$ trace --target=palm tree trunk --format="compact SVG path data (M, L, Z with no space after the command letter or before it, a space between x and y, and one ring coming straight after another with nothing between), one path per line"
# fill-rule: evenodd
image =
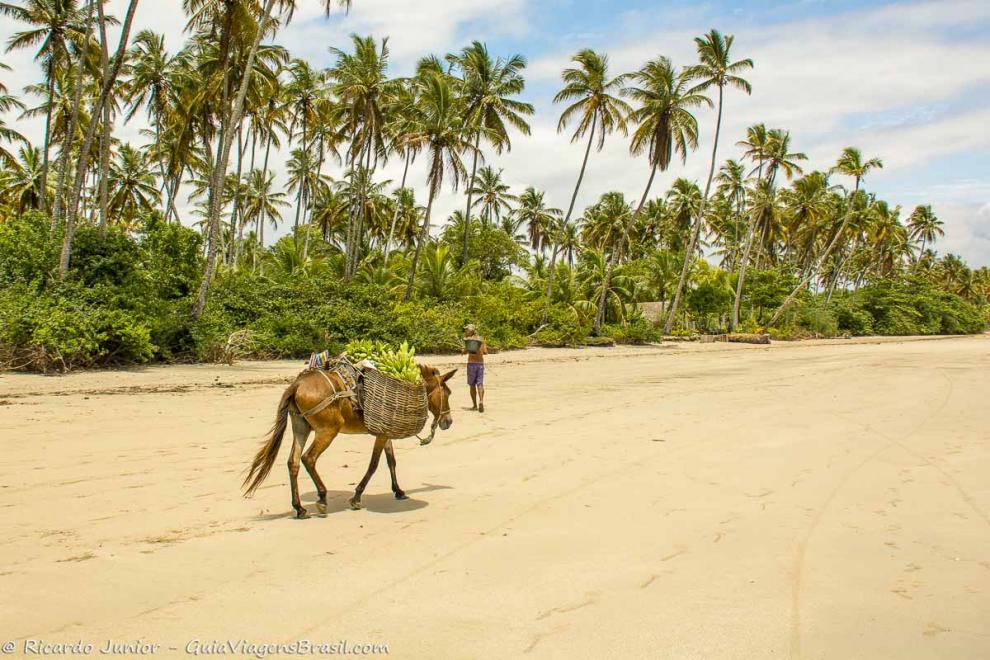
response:
M575 204L577 195L582 183L590 153L597 124L597 112L593 116L593 121L589 133L589 138L579 175L563 222L565 227L570 220ZM555 263L556 251L552 256L548 278L547 288L545 297L546 301L541 321L545 322L547 317L553 290L553 281L555 269Z
M927 236L924 234L922 234L922 240L919 251L917 259L915 266L916 273L920 268L926 245Z
M394 234L394 232L400 209L400 205L397 199L396 207L391 222L387 241L385 246L384 265L387 265L390 254L390 249ZM411 153L407 149L405 156L405 162L402 179L400 186L400 190L404 190L409 166Z
M100 232L105 235L108 222L108 187L109 169L111 114L110 103L105 103L103 110L103 117L100 147L99 195L100 211Z
M755 219L750 216L746 243L739 268L739 272L736 289L731 320L730 331L735 332L738 328L741 303L741 297L752 245L755 233ZM757 181L758 183L762 180L763 166L763 160L761 157L760 161Z
M373 176L371 168L372 147L372 143L369 139L366 150L365 167L366 185L362 186L360 200L359 212L356 221L356 226L355 247L352 258L351 271L352 274L356 273L360 259L363 240L365 212L367 207L367 191Z
M232 227L232 245L229 251L229 264L231 267L235 266L239 255L239 250L243 227L240 200L242 169L244 152L247 140L243 137L243 131L244 117L238 125L238 138L235 195L234 193L233 208L231 214L231 219L236 225L236 242L233 237L234 233L234 227Z
M471 211L473 191L476 178L476 174L478 159L480 140L480 130L476 131L475 150L473 156L472 172L467 191L467 204L465 214L465 224L463 242L463 248L461 264L463 266L467 264L469 256L469 243L471 220Z
M70 261L71 249L79 200L85 179L86 164L95 136L97 126L100 122L103 109L109 102L109 96L123 63L131 27L139 0L130 0L121 32L117 51L109 71L105 71L100 95L94 110L83 145L77 160L75 183L70 203L67 209L66 229L60 259L58 279L62 281L67 273ZM105 30L105 21L101 19L101 30ZM102 5L97 3L98 9L102 10Z
M54 61L49 59L46 75L47 75L47 99L46 116L43 143L43 157L41 177L41 193L39 203L39 210L44 214L47 210L47 183L49 163L50 139L50 130L53 106L54 86ZM51 229L53 232L57 225L57 221L53 215L51 222Z
M801 281L777 309L769 321L768 326L773 326L786 309L790 306L797 295L808 283L815 272L823 265L843 234L853 213L853 206L855 198L858 194L860 183L860 177L856 175L855 180L854 194L848 199L848 207L842 223L819 260L802 279Z
M698 216L685 256L684 264L672 303L671 309L664 326L664 335L670 334L674 323L676 314L692 263L694 250L699 238L704 219L705 208L715 170L723 107L723 87L719 86L719 94L718 109L715 135L709 173L704 193L701 200Z
M629 231L642 210L651 188L658 168L653 164L648 181L635 212L625 222L620 240L611 254L606 271L593 327L593 334L597 336L604 321L605 310L607 295L614 269L618 262L619 256L627 240Z
M350 281L352 274L350 269L351 263L351 255L354 248L353 244L356 231L356 216L358 212L357 205L352 194L349 200L348 221L345 235L344 258L344 282ZM354 178L354 165L356 158L362 157L355 153L356 146L352 140L352 145L349 151L347 172Z
M431 186L425 217L411 265L404 297L404 301L408 302L411 298L412 291L414 284L418 262L423 245L425 241L429 240L429 234L432 206L434 199L433 190Z
M82 99L82 86L85 65L86 55L92 32L92 18L93 10L96 0L90 0L87 11L84 44L84 50L80 52L76 70L73 94L73 105L68 129L59 160L59 180L57 185L52 216L52 222L57 225L61 214L66 190L71 147L77 128Z
M226 171L233 134L231 130L223 135L222 147L215 165L212 186L215 193L211 196L208 222L210 229L210 246L208 250L206 267L192 315L194 320L199 320L205 307L210 285L215 271L216 261L216 241L219 231L220 211L220 200L222 189L222 181ZM275 0L265 0L263 11L245 66L238 94L233 105L229 110L224 106L225 125L230 126L239 122L243 109L257 51L261 41L266 32L266 24L270 19Z
M267 217L267 209L266 205L262 205L261 211L258 218L258 234L259 248L264 251L264 228ZM267 179L269 158L272 141L272 134L267 135L265 155L263 160L262 179L263 185L267 186Z

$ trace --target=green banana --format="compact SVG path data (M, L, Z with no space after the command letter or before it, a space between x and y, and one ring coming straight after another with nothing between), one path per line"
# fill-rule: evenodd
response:
M406 340L396 349L381 341L356 340L347 344L345 351L349 358L354 362L368 360L373 363L380 373L396 379L414 383L418 382L421 376L418 368L415 363L415 348L410 346Z

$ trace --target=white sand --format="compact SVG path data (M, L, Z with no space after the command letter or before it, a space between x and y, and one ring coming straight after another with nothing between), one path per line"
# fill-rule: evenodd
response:
M990 658L990 336L924 341L840 341L762 346L719 345L517 352L490 357L488 413L470 413L462 372L454 379L454 427L423 449L413 440L398 441L399 481L412 500L392 500L385 461L364 496L365 511L346 511L346 499L366 468L372 439L342 436L318 464L331 492L328 517L292 520L284 462L288 439L270 479L252 500L240 498L239 479L273 417L283 384L301 365L288 362L166 367L54 377L0 375L0 641L34 638L52 642L143 640L164 645L158 655L182 655L189 640L273 642L380 642L399 658L619 657L724 658ZM302 473L303 503L315 514L313 487Z

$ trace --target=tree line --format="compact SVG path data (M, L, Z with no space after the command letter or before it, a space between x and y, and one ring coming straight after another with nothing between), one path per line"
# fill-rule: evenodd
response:
M130 0L122 20L106 14L102 0L27 0L0 3L0 14L22 25L6 49L33 49L44 77L19 97L0 82L0 110L45 119L41 143L33 146L14 126L0 124L0 222L40 212L61 244L54 284L72 277L74 240L79 225L138 233L152 220L196 226L202 237L201 275L189 312L193 323L203 317L215 281L242 271L262 275L274 269L298 278L324 268L347 284L356 280L384 285L403 301L438 293L437 281L506 281L542 302L542 322L562 303L596 335L609 323L624 322L643 299L662 302L658 328L668 335L678 327L736 330L746 321L775 327L804 296L820 294L825 302L879 279L921 277L981 305L990 291L987 269L970 269L952 254L939 258L932 247L943 234L942 223L928 204L906 212L869 192L868 177L884 163L847 147L828 171L807 171L787 129L756 124L734 140L739 157L723 161L723 121L736 95L753 93L746 76L755 63L734 54L734 37L714 30L695 39L697 60L680 67L660 55L633 72L613 72L606 53L580 49L561 73L559 132L585 147L565 211L533 187L513 192L494 162L529 133L534 107L524 100L526 59L522 55L495 56L478 40L455 53L421 58L410 77L390 77L388 39L352 35L349 43L330 48L332 66L319 70L271 41L291 20L297 3L292 0L183 0L187 39L177 53L166 50L164 36L146 29L129 38L139 0ZM628 140L630 155L645 164L643 192L631 201L609 190L584 210L575 208L579 192L595 183L587 164L610 140ZM704 130L712 138L704 182L677 179L663 194L653 189L655 175L687 161ZM788 291L768 310L745 309L748 274L770 270L786 275ZM446 188L463 195L463 208L441 223L433 215L437 200ZM138 115L146 120L143 145L123 143L115 134ZM415 160L425 161L426 200L417 200L407 176ZM686 300L711 287L709 310L686 309ZM380 169L392 159L403 164L400 181L384 180ZM286 180L278 183L272 167L276 154L285 154ZM264 234L290 223L289 239L272 242ZM349 2L321 2L328 15ZM189 218L178 210L186 197L194 203ZM119 27L115 43L108 37L109 26Z

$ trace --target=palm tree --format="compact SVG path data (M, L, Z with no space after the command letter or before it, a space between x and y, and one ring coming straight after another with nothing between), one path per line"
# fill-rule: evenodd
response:
M475 41L458 55L450 57L451 62L459 68L464 76L462 94L466 104L465 114L466 130L474 137L474 149L470 179L468 184L463 243L462 266L469 260L469 239L471 223L472 198L475 191L475 181L482 137L492 145L498 154L510 150L511 144L507 123L525 135L530 135L530 127L523 117L534 114L533 105L510 98L524 92L525 81L521 73L527 64L525 58L517 53L505 60L501 58L492 59L485 44Z
M410 269L404 299L408 301L412 294L419 257L425 242L429 241L430 221L433 203L442 186L445 171L449 172L455 189L466 173L461 153L474 151L474 146L463 130L464 108L447 76L427 73L422 83L422 95L418 104L409 131L401 142L412 148L425 151L428 159L427 171L428 203Z
M594 310L594 306L604 293L607 309L613 312L613 318L621 321L625 321L626 311L625 305L633 300L634 282L619 269L611 278L605 279L609 261L604 252L598 249L588 249L581 253L579 264L580 279L587 296L586 306Z
M485 224L490 226L495 222L499 221L503 213L511 211L511 203L520 200L517 196L510 193L510 187L502 181L501 170L495 170L490 167L483 167L477 174L469 196L478 195L472 206L480 206L480 214Z
M255 168L247 176L247 184L242 202L242 218L244 223L253 222L263 232L263 223L265 219L270 220L274 229L281 217L281 209L286 208L291 204L285 199L287 193L273 190L274 182L274 175ZM258 238L259 244L263 245L263 234Z
M607 135L618 130L624 135L628 134L627 117L632 111L631 107L619 97L627 74L622 74L609 79L608 56L589 49L582 49L571 58L576 66L565 69L561 76L564 86L555 96L554 103L570 103L560 115L557 130L562 133L573 118L578 122L571 138L573 144L587 133L588 141L581 167L563 222L566 226L570 221L585 172L592 145L597 138L597 150L601 152ZM553 253L547 284L545 316L552 296L553 278L557 254Z
M314 201L311 219L312 225L319 229L321 237L325 242L332 243L337 242L339 247L343 247L341 240L346 234L349 212L349 203L346 195L330 186L325 186L319 190Z
M130 121L137 112L143 107L153 126L156 144L162 141L162 125L166 115L170 110L170 103L174 88L174 63L164 45L164 35L148 30L142 30L135 38L128 56L125 73L126 80L122 94L130 107L125 116L125 121ZM168 179L165 154L157 153L157 160L161 179L167 199L166 218L173 213L177 216L170 188L166 183Z
M921 242L918 253L917 263L921 263L921 257L924 253L927 244L934 243L939 237L944 236L943 223L935 214L930 205L919 205L911 213L908 220L908 225L910 232L910 238L916 241L920 238Z
M768 183L772 187L778 171L783 171L788 181L796 174L801 174L802 170L796 161L807 160L807 156L800 152L790 153L790 133L779 129L767 130L763 123L748 128L747 139L737 144L747 148L745 156L756 162L757 182L762 181L764 168L766 166ZM742 294L755 228L751 213L748 234L736 284L734 303L729 329L734 332L738 325Z
M671 186L667 193L667 205L672 224L672 233L676 240L671 241L669 247L680 253L686 246L690 236L692 218L698 217L701 207L701 191L696 182L690 181L684 178L678 178Z
M343 107L344 117L344 130L351 135L351 142L348 152L348 168L352 169L358 164L373 173L378 159L387 156L388 121L385 112L394 83L387 78L389 55L387 37L378 45L373 36L363 37L352 35L353 54L331 47L330 52L337 57L337 63L328 71L333 84L333 90ZM361 200L356 200L357 205L353 207L348 227L344 278L349 280L357 268L361 243L358 210Z
M28 30L15 33L8 42L6 52L40 45L34 59L42 64L46 91L46 116L42 150L41 189L47 189L52 116L54 89L60 70L71 62L70 47L74 44L80 46L85 43L86 27L75 0L27 0L20 5L7 2L0 2L0 14L31 26ZM40 196L41 211L47 210L45 196Z
M552 229L561 216L560 208L547 208L544 197L545 193L529 186L519 198L519 205L515 216L518 221L526 224L529 243L531 248L537 252L541 253L549 246Z
M151 211L156 203L160 201L160 196L156 186L154 177L143 154L128 144L120 146L117 161L111 164L108 180L111 191L108 202L108 208L112 217L116 218L118 223L125 227L131 227L134 219L144 213Z
M601 296L598 303L593 332L598 333L604 320L605 308L605 293L609 287L609 281L627 239L630 227L636 222L649 194L657 171L667 171L675 152L686 162L688 151L697 148L698 126L691 109L705 105L711 106L711 100L688 86L690 79L689 72L677 73L668 57L660 57L647 63L631 77L636 85L623 91L640 105L631 115L638 126L632 137L630 150L633 155L647 153L651 173L638 205L624 225L619 245L612 250Z
M219 240L221 194L235 132L232 128L240 125L249 86L255 69L254 64L262 39L276 31L279 21L272 21L276 0L265 0L257 21L253 16L254 3L250 8L246 3L229 0L183 0L184 7L191 16L190 26L220 27L220 67L224 72L221 99L219 147L216 160L212 164L210 178L210 204L208 214L209 235L206 268L191 316L198 321L204 310L215 269ZM227 62L230 49L231 34L235 25L239 26L254 26L242 34L240 54L247 53L237 94L232 99L230 93ZM286 11L285 24L290 20L296 3L287 0L279 0L279 8ZM321 0L328 16L332 4L350 7L350 0ZM233 10L238 10L236 23Z
M100 29L101 33L103 73L99 96L93 107L93 111L76 163L75 180L66 209L66 221L58 274L59 281L63 280L68 272L79 201L85 181L87 161L97 128L102 119L104 130L101 142L101 223L106 221L107 196L106 187L107 182L106 175L109 154L110 98L125 57L131 27L139 0L129 0L127 11L121 28L118 46L112 62L107 60L106 20L102 13L102 4L97 3L100 13Z
M14 162L3 172L4 176L0 178L0 198L6 200L15 209L15 213L19 218L26 210L43 208L43 200L49 192L42 186L43 176L42 156L40 147L25 145L18 150L18 160Z
M28 147L28 141L23 135L14 129L7 127L2 117L0 117L0 168L4 165L12 165L17 162L15 156L4 148L3 142L18 143ZM25 106L18 98L10 94L6 86L0 81L0 114L8 112L14 109L24 110ZM10 70L10 66L0 63L0 70Z
M690 76L700 80L693 91L702 91L715 86L718 90L717 115L716 126L709 172L694 230L688 244L680 278L664 328L664 333L669 334L672 329L680 299L694 258L694 252L699 236L717 160L717 152L723 112L723 98L725 86L730 86L751 94L751 84L738 74L753 67L752 59L744 59L732 63L730 53L734 39L732 35L724 35L713 29L706 35L695 39L700 63L691 67L688 71Z
M814 266L808 269L807 273L774 313L770 320L769 325L773 326L803 288L807 286L813 276L821 270L821 265L825 263L840 240L845 237L845 232L854 211L856 200L860 193L860 187L867 174L876 169L882 169L884 163L878 158L872 158L864 161L861 152L853 147L846 147L831 171L854 177L854 189L851 195L847 195L846 205L847 210L841 223Z
M632 210L621 192L609 192L602 195L596 203L585 209L582 226L582 237L584 244L588 247L593 247L601 251L606 255L620 250L620 238L624 227L632 215Z

